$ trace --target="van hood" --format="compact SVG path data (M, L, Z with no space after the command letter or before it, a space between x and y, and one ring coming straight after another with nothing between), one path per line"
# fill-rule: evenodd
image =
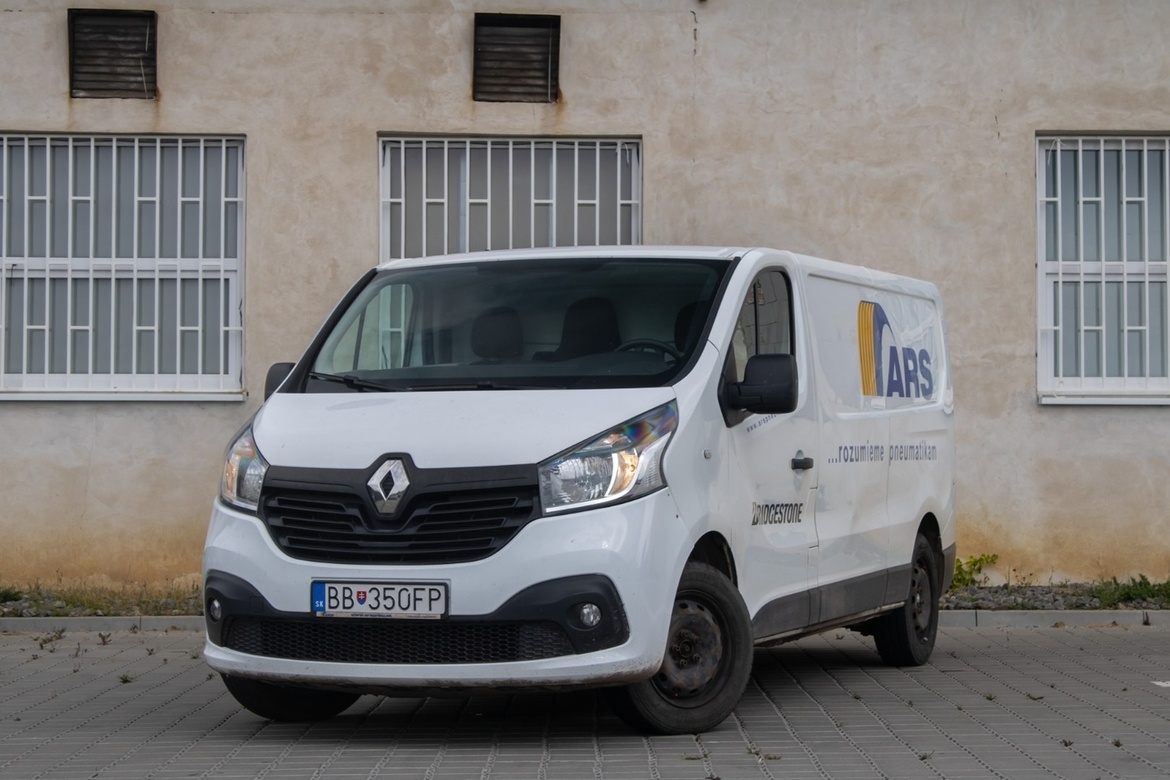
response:
M378 458L389 453L409 455L418 468L438 468L534 464L596 436L621 423L674 399L671 387L590 390L494 390L379 393L277 393L270 397L253 421L253 433L257 448L269 464L288 467L358 469L368 467Z

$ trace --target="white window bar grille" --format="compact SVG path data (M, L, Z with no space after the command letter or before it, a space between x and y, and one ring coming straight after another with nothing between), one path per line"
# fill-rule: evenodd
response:
M0 398L71 399L240 398L242 385L242 290L244 182L243 140L226 138L28 136L0 134Z
M556 246L636 244L641 243L641 142L619 139L457 138L386 137L382 139L381 188L381 255L384 260L478 250Z
M1167 262L1170 232L1170 138L1057 138L1039 138L1037 162L1038 204L1038 387L1041 403L1170 404Z

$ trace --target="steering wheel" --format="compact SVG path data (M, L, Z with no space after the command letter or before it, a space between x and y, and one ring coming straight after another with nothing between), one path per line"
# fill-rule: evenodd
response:
M653 339L645 338L641 338L628 341L618 346L616 351L647 351L658 352L675 360L680 360L682 356L679 350L669 343Z

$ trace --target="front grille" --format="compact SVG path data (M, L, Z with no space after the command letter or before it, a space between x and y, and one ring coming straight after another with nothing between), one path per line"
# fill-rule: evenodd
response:
M326 619L300 620L242 617L231 619L225 627L223 643L226 648L253 655L287 659L349 663L424 664L485 663L543 659L574 654L574 649L562 628L554 622L486 622L410 621L387 619Z
M538 504L536 486L426 493L411 498L398 517L388 521L373 515L364 499L351 493L277 488L263 491L261 514L278 546L289 555L298 559L325 562L384 564L435 564L465 562L487 558L508 543L523 526L536 517Z

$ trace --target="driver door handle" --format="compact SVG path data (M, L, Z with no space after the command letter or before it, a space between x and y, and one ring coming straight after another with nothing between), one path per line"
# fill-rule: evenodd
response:
M814 465L814 459L810 457L796 457L791 460L791 466L794 471L802 471L812 469Z

